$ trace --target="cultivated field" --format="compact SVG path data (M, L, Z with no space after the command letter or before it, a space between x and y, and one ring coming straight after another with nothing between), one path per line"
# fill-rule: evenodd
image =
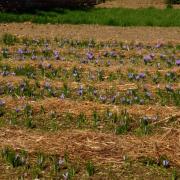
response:
M0 12L0 180L13 179L28 180L32 179L77 180L127 180L131 179L138 180L178 180L180 176L180 27L180 5L167 5L164 0L110 0L93 8L85 9L52 9L47 11L39 10L14 12Z
M13 24L1 24L0 29L1 44L0 67L0 91L1 95L0 102L0 148L2 152L0 158L0 179L14 179L14 177L28 179L141 179L177 179L180 174L180 130L180 113L179 109L180 103L180 44L179 28L118 28L114 27L59 25L35 25L30 23L20 24Z

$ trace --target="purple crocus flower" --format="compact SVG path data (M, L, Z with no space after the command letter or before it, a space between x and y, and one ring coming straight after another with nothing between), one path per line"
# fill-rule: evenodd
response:
M92 52L88 52L87 55L88 60L93 60L94 58L94 56Z
M167 160L163 160L162 165L163 163L163 166L167 168L168 166L169 168L169 161Z
M73 75L75 78L78 74L78 73L77 69L73 69Z
M116 96L112 96L114 97L111 97L111 102L114 103L115 103L116 99Z
M146 76L146 74L144 73L140 73L139 75L139 79L140 78L144 79Z
M14 86L12 84L8 83L7 86L9 92L12 92L14 90Z
M132 73L128 73L128 77L129 79L133 79L134 78L134 74Z
M83 89L82 85L81 85L78 91L78 93L81 97L83 94Z
M63 92L60 97L60 99L65 99L65 96Z
M11 75L14 76L17 74L14 72L12 72Z
M5 71L1 72L1 75L4 76L8 76L9 74L9 72L8 71Z
M19 113L21 111L20 108L16 107L18 108L15 108L16 113Z
M48 63L46 67L49 69L53 66L52 65Z
M180 59L178 60L176 60L176 65L179 66L180 66Z
M140 76L138 75L134 77L136 78L134 79L139 80L140 78Z
M58 51L54 51L54 56L56 60L59 60L60 59L59 52Z
M145 57L144 55L144 63L146 64L152 61L153 59L154 58L150 55L146 55Z
M68 172L64 173L63 176L64 180L66 180L70 177L69 176Z
M107 65L110 66L111 64L110 60L109 62L108 60Z
M31 60L36 60L37 58L38 57L33 54L31 58Z
M93 92L94 96L98 95L97 94L97 92L96 88Z
M167 87L165 87L167 91L170 91L168 92L173 91L173 87L169 84L167 85L165 86Z
M59 166L63 165L65 161L65 160L60 158L58 162Z
M161 63L158 62L157 65L158 69L162 68L161 67Z
M100 100L103 102L107 101L106 100L106 96L101 96L100 94Z
M19 55L23 55L24 52L20 47L17 52Z
M139 102L142 106L144 104L144 100L142 99L141 98Z
M111 51L110 54L111 57L116 57L117 55L115 51Z
M5 101L4 100L0 100L0 106L4 106L5 105Z

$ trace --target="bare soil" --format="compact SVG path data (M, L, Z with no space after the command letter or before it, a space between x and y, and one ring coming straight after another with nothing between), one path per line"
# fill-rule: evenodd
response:
M116 8L120 7L127 8L132 8L136 9L137 8L145 8L152 7L159 8L163 9L167 7L166 6L165 0L142 0L144 1L140 0L108 0L110 1L106 1L106 3L98 5L97 7L108 8ZM174 8L180 8L180 6L178 5L174 5Z
M126 41L133 42L131 41L139 42L152 43L163 42L167 43L168 42L172 42L178 44L180 41L180 28L172 27L167 28L155 27L113 27L109 26L87 25L37 25L30 23L13 23L9 24L0 24L0 37L4 33L10 33L15 34L21 36L27 36L33 38L40 37L49 38L53 38L57 37L62 38L84 39L95 39L98 41L106 41L113 40L122 41Z

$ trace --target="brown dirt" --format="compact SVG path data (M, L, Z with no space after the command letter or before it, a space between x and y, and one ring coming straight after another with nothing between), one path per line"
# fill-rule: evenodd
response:
M37 25L30 23L12 23L10 24L0 24L0 37L4 33L10 33L15 34L21 36L25 36L33 38L41 37L48 38L52 38L57 37L61 38L84 39L95 39L98 41L105 41L114 40L132 42L132 41L139 42L151 43L164 42L164 43L173 42L178 44L180 41L180 28L172 27L168 28L152 27L113 27L109 26L87 25Z
M95 109L99 112L104 112L108 109L110 109L115 112L120 112L123 110L127 109L129 113L133 115L140 116L140 117L144 115L149 116L158 116L162 121L172 116L176 116L178 119L180 116L179 108L174 106L159 106L158 104L152 105L138 105L128 106L118 105L120 106L103 104L89 101L78 101L67 99L62 100L58 98L47 98L43 100L36 101L32 101L25 98L14 99L14 98L6 96L2 99L6 101L6 107L9 108L15 108L19 106L22 106L28 103L29 104L33 106L34 112L38 113L40 110L42 105L46 111L55 111L58 113L67 112L71 113L75 115L79 115L79 111L83 113L87 116L92 116L92 113Z
M121 164L123 161L123 156L127 155L134 159L137 159L143 156L148 157L158 158L164 154L168 154L168 157L171 162L176 165L180 165L180 158L179 154L180 144L180 131L172 129L166 133L162 136L143 137L129 136L117 136L109 134L99 133L88 131L76 131L78 130L65 131L57 133L45 133L34 131L27 130L23 129L9 128L0 128L0 147L10 146L16 149L24 149L30 152L39 151L46 152L52 154L52 152L63 156L64 152L68 152L70 154L70 158L74 159L79 156L81 159L86 160L90 159L98 163L108 164L109 163Z
M128 8L146 8L150 7L161 8L161 9L166 8L166 5L165 0L107 0L106 3L98 5L97 7L110 8L114 7L115 8L121 7ZM180 8L180 6L178 5L174 5L174 8Z

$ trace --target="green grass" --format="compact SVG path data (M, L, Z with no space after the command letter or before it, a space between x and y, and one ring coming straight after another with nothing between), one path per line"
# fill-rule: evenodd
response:
M20 22L24 22L29 21L35 23L44 24L48 23L55 24L97 24L101 25L124 26L159 26L163 27L176 26L180 26L180 9L162 9L164 10L152 8L142 9L135 9L115 8L105 9L97 8L94 9L84 10L57 10L45 12L46 11L37 11L34 13L22 13L20 14L16 13L0 12L0 23Z

